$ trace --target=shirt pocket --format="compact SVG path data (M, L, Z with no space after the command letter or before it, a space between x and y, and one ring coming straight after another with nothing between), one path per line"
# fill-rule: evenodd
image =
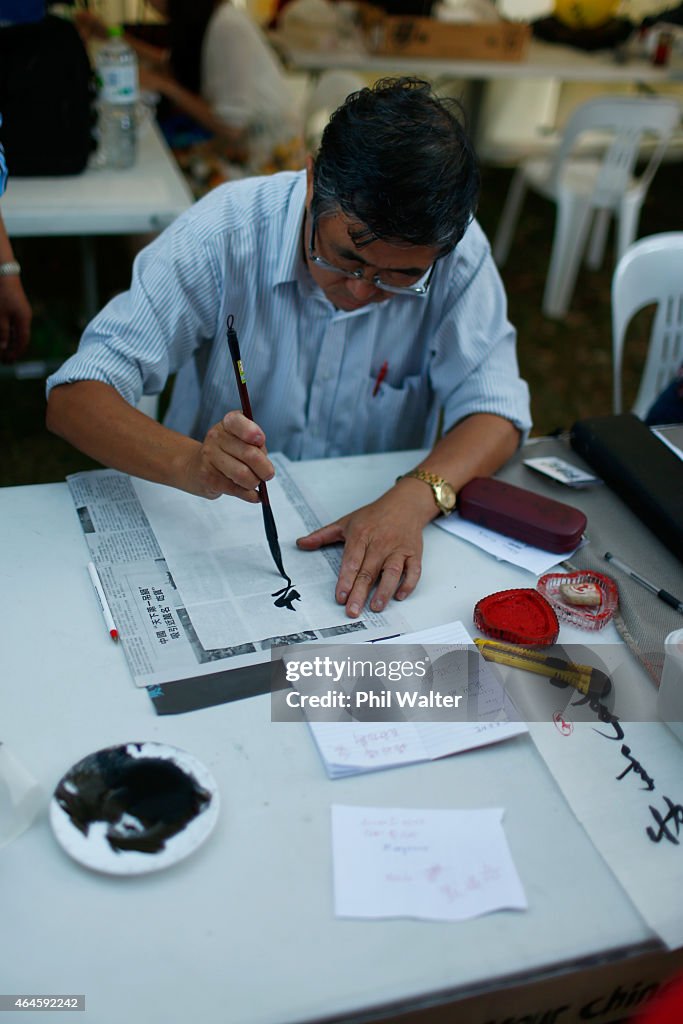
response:
M358 451L377 452L423 447L431 398L431 394L427 378L421 374L405 376L400 383L391 383L385 378L374 395L377 379L375 375L366 382L364 399L365 415L358 418L364 421L364 436L358 438Z

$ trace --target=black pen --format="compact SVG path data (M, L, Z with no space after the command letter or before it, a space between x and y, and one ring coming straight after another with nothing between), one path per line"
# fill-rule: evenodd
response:
M234 317L230 314L227 319L227 338L236 378L243 414L250 420L254 420L246 382L246 377L241 358L237 334L234 328ZM284 569L276 527L265 482L261 481L258 486L258 491L260 496L265 529L270 551L280 574L291 585L291 580Z
M683 614L683 602L673 595L664 589L660 588L634 571L631 567L609 552L605 552L604 558L636 582L655 595L661 600L679 612Z

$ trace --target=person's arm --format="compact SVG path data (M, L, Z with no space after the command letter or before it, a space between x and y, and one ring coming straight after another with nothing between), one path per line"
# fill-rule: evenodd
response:
M392 597L400 601L413 592L420 578L423 545L422 532L425 526L439 514L431 488L422 481L414 478L402 478L385 494L377 500L298 540L297 545L304 550L315 550L330 543L343 542L345 546L335 596L353 619L359 615L375 583L377 587L370 603L372 611L381 611ZM516 451L521 434L511 422L499 416L484 413L471 415L459 423L438 442L425 460L416 467L446 479L457 492L465 483L475 476L492 474Z
M139 58L155 69L162 70L168 68L169 56L169 50L148 42L129 32L124 31L124 37L126 41L134 50ZM74 23L81 37L86 44L93 39L104 41L108 38L108 26L101 18L89 11L77 11L74 15Z
M130 289L114 298L86 328L77 351L48 381L47 427L104 465L207 497L233 493L252 502L258 499L251 493L262 479L271 478L274 470L263 448L263 431L237 413L226 416L209 430L203 443L169 429L135 409L142 393L160 393L170 376L191 364L199 348L214 345L217 321L221 292L235 265L228 258L227 247L201 238L206 227L232 218L231 197L217 191L172 224L136 256Z
M49 394L46 427L80 450L105 465L144 479L178 488L193 494L211 499L228 494L253 503L260 501L256 489L260 481L273 478L274 469L265 451L265 439L261 428L238 412L230 412L209 431L204 441L200 442L169 429L133 407L110 385L93 379L55 386Z
M0 361L7 363L13 362L21 356L29 345L32 312L21 283L20 272L0 213Z
M149 43L128 32L124 32L124 38L143 62L139 68L138 75L141 89L159 93L213 134L220 135L229 142L240 143L242 139L242 133L231 129L217 117L209 104L199 95L182 86L169 71L169 51ZM75 22L81 36L86 42L92 39L106 40L108 34L107 25L95 15L84 11L75 15ZM238 155L242 154L241 148Z
M170 51L166 48L150 43L129 32L125 31L124 36L125 40L135 52L139 59L145 62L146 65L156 70L164 70L168 68L170 57Z
M234 152L225 154L235 159L243 159L246 155L246 129L233 127L218 117L208 102L183 86L170 75L149 70L141 67L139 72L141 88L161 94L176 107L223 141L225 145L232 147Z

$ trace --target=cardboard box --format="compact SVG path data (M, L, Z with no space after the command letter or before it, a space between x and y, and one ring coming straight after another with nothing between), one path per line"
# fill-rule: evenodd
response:
M362 12L362 22L368 46L372 53L380 55L470 60L520 61L525 58L531 31L529 24L506 21L464 24L439 21L433 18L402 16L385 16L378 8L370 8Z

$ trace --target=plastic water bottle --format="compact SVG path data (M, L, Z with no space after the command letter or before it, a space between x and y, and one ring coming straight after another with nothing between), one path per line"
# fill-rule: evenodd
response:
M99 142L98 162L101 166L122 169L132 166L135 162L136 148L136 107L138 99L138 69L135 51L124 41L122 27L114 26L109 29L109 39L99 50L96 57L96 68L99 91L99 116L98 120Z

